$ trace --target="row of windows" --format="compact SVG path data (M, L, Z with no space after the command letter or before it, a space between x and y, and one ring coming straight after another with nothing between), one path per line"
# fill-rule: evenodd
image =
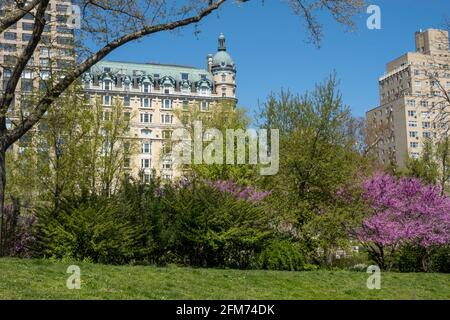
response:
M145 82L140 85L134 85L131 83L123 86L124 91L131 91L132 88L140 88L140 91L144 93L150 93L155 90L150 82ZM102 89L106 91L113 91L113 82L110 80L106 80L102 82ZM166 84L162 86L161 91L167 94L172 94L174 91L174 86L170 84ZM201 86L199 92L202 95L209 95L211 92L210 88L203 86ZM192 93L190 86L180 86L180 92L186 94ZM84 89L91 89L91 83L89 82L84 82ZM222 91L226 91L226 87L222 87Z
M427 121L423 121L422 124L422 128L427 129L427 128L431 128L432 127L431 122ZM418 121L410 120L408 122L408 127L418 127Z
M150 183L151 179L151 174L145 173L142 176L142 182L145 183ZM164 180L171 180L173 179L173 175L169 174L164 174L160 177Z
M146 124L147 123L153 123L153 114L147 113L140 113L140 123ZM161 114L160 117L160 122L163 124L173 124L174 116L170 114Z
M417 111L413 110L408 110L407 114L408 114L409 117L417 117ZM425 118L430 118L430 112L428 111L422 111L421 113L421 117L427 119ZM434 115L434 112L433 113Z
M152 99L150 98L144 97L139 100L141 108L152 108ZM172 109L173 105L173 101L170 99L162 99L161 109L164 109L168 110ZM112 96L103 96L102 103L106 106L112 106ZM206 101L200 101L200 111L209 111L209 103ZM128 96L124 96L123 103L124 107L131 107L131 98ZM189 100L183 100L182 105L183 109L185 110L189 109Z
M425 129L429 129L431 128L436 129L437 126L436 123L433 123L429 121L422 121L422 128ZM408 127L418 127L418 121L413 120L409 120L408 123ZM444 119L444 121L440 123L440 128L443 129L447 128L447 124Z
M409 131L409 137L412 138L419 138L419 132L415 131ZM422 137L425 138L430 138L432 137L432 133L428 131L424 131L423 133L422 131Z
M445 103L441 102L439 103L433 102L429 103L429 102L430 101L422 100L419 102L419 106L422 107L427 107L431 106L432 108L436 107L436 105L437 103L440 108L444 108L445 107ZM407 106L414 107L416 106L416 101L414 100L408 99L407 102Z
M151 167L151 159L147 158L142 158L141 161L141 169L150 169ZM164 160L162 164L162 169L165 170L171 170L172 168L172 162L169 160ZM125 167L130 167L130 160L128 157L125 162Z

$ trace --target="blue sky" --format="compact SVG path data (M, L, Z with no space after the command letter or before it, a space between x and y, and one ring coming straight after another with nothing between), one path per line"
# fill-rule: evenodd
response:
M315 83L320 82L335 70L341 82L340 87L345 104L350 106L354 115L363 116L366 111L378 104L378 94L377 79L384 73L386 63L408 51L414 51L414 32L420 29L441 26L445 16L450 16L450 0L373 0L368 3L380 5L382 16L382 30L370 30L366 28L367 15L361 15L356 18L357 28L356 32L348 32L326 15L321 16L321 21L324 25L324 35L320 49L307 42L307 34L302 22L283 1L269 0L255 0L240 6L233 3L226 4L219 12L208 17L199 25L200 34L194 36L194 27L188 27L176 32L162 33L125 46L112 53L107 59L138 62L156 62L189 65L205 68L207 53L216 53L218 36L221 31L226 37L228 50L237 66L237 92L240 106L247 108L251 117L258 106L258 101L263 101L271 91L278 92L282 88L298 93L302 93L313 88Z

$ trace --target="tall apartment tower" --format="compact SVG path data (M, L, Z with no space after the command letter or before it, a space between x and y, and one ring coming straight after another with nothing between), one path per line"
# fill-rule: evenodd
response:
M450 57L448 32L444 30L432 29L415 32L416 52L409 52L388 63L385 75L379 78L379 87L380 105L366 112L366 122L370 143L373 151L381 164L394 163L402 167L408 158L419 158L425 141L435 141L446 128L445 114L450 111L450 103L445 99L445 94L450 92Z
M102 61L98 63L82 76L84 92L90 97L92 102L100 101L105 114L111 112L115 103L119 103L123 108L124 116L130 120L130 129L126 139L139 147L136 152L130 154L125 160L124 166L133 177L140 175L145 182L149 181L153 172L165 179L170 180L181 176L183 172L174 165L174 158L169 154L165 154L163 150L166 139L170 138L173 130L182 127L183 123L177 116L180 112L196 110L207 116L219 103L226 102L236 106L236 67L226 48L224 35L220 34L218 41L218 48L216 53L207 55L206 68L198 68L189 66L153 63L141 63L110 61Z
M68 27L67 23L72 11L72 7L71 0L51 0L48 7L46 15L46 25L37 49L23 72L15 93L15 98L14 105L10 108L9 113L12 118L16 117L25 116L28 114L26 103L27 97L35 90L41 88L52 75L63 69L72 65L75 59L74 48L74 39L73 30ZM0 80L2 92L5 89L13 69L16 64L17 58L28 43L32 36L34 24L34 9L15 24L0 34ZM0 18L8 13L8 7L0 4Z

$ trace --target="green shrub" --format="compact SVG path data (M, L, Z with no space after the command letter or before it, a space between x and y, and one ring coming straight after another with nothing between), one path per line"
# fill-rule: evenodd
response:
M135 245L138 239L136 233L128 222L121 217L116 207L110 204L89 202L85 203L72 202L64 204L61 209L56 212L42 208L37 211L38 222L37 229L37 244L40 254L46 257L53 257L59 259L69 259L78 261L87 260L102 263L120 264L129 262L133 257L138 249Z
M423 259L426 253L425 249L421 247L417 246L413 246L407 245L400 249L401 250L397 253L396 260L396 266L399 272L423 272Z
M267 217L263 208L248 201L236 199L233 195L226 192L221 192L202 183L193 183L192 185L182 188L172 188L166 190L164 200L167 204L167 212L169 224L164 237L166 251L163 255L168 256L168 252L179 259L183 259L184 263L192 266L215 267L248 268L256 255L260 253L272 233L270 229Z
M320 266L319 266L315 264L305 264L303 267L302 271L316 271L320 269Z
M256 261L255 266L262 269L274 270L297 271L303 270L305 261L299 244L284 240L279 240L273 242L264 249L259 256Z
M450 273L450 247L448 246L433 247L426 249L420 246L407 245L401 248L396 255L396 267L399 272L435 272ZM424 261L428 262L428 268L424 269Z
M450 273L450 246L444 246L440 247L434 248L431 251L432 270L435 272L448 273Z

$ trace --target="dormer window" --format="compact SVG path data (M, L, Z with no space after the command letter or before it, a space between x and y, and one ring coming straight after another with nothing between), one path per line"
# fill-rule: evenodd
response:
M166 94L170 94L172 90L172 86L167 84L165 85L164 86L164 93Z
M181 88L181 92L184 94L189 94L190 92L190 87L187 85L183 85Z
M150 93L151 89L151 84L147 82L145 83L143 83L142 88L142 92L146 93Z
M207 95L208 93L208 88L206 87L201 87L200 91L201 95Z
M103 83L103 90L108 91L112 90L112 81L110 80L104 80Z

